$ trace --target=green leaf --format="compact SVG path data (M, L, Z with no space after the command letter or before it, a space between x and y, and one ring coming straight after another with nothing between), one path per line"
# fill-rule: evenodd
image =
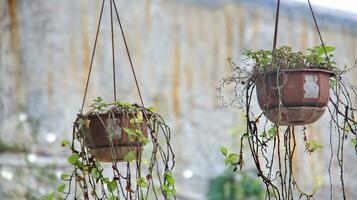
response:
M65 140L62 141L61 144L62 147L65 147L70 145L70 142L69 141L65 139Z
M148 187L148 184L145 178L141 177L140 176L137 180L137 185L140 187L145 187L143 188Z
M131 151L127 153L124 157L124 161L129 162L131 162L136 159L136 153L133 151Z
M117 101L113 103L117 106L120 106L128 108L132 108L133 107L131 103L119 101Z
M150 160L144 159L143 162L146 167L149 167L150 163Z
M68 162L71 164L76 165L79 158L79 155L76 153L72 154L72 155L68 157Z
M51 193L45 197L45 200L53 200L55 193L56 192L53 192Z
M62 184L58 186L57 189L58 192L62 192L63 193L66 185L64 184Z
M92 101L96 102L102 102L104 100L100 97L98 97Z
M108 184L110 183L110 179L107 177L105 177L104 180L105 183Z
M131 129L126 127L123 127L123 130L129 135L136 135L134 130Z
M108 191L112 193L117 187L117 185L116 180L113 180L108 183L107 184Z
M320 56L324 54L325 54L325 51L326 49L326 53L328 53L333 52L335 49L335 47L331 46L325 46L325 50L324 49L323 46L318 46L316 49L318 55Z
M69 174L65 173L63 173L63 175L62 173L60 177L61 179L61 180L65 181L69 181L71 176Z
M144 137L142 137L141 139L140 137L140 142L143 143L141 144L145 146L146 145L151 142L150 141L148 138Z
M323 147L323 145L322 145L316 141L312 140L310 141L309 141L305 143L306 150L310 153L311 153L317 150L318 149L322 149Z
M171 172L166 172L165 175L165 177L169 185L174 185L175 181Z
M152 112L153 112L157 109L155 107L151 106L146 109Z
M87 127L88 123L88 119L81 119L83 118L79 119L77 123L78 123L79 127L79 129L83 129Z
M96 179L100 177L100 172L96 169L98 168L92 168L91 172L92 176Z
M144 137L143 132L139 129L135 129L135 134L140 137Z
M117 196L109 196L108 200L119 200L119 197Z
M351 138L351 144L356 145L357 145L357 138L353 138L352 140Z
M129 122L131 122L129 123L133 125L138 124L142 124L143 122L143 120L138 118L131 118Z
M229 153L228 158L231 162L232 163L236 162L237 158L238 160L238 155L236 154L230 154Z
M330 86L333 87L337 86L337 81L335 77L332 77L328 80L330 80Z
M225 156L227 156L228 152L227 148L225 147L221 147L220 152L221 150L221 153Z
M269 138L270 137L275 137L277 135L278 131L277 127L273 126L275 127L270 128L268 131Z
M165 185L164 186L163 184L162 189L168 196L175 196L176 194L176 190L175 189Z

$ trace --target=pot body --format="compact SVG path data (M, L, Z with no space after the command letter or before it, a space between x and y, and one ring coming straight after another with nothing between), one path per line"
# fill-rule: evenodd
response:
M89 126L85 134L84 138L85 144L89 149L91 154L98 160L102 162L122 161L127 153L131 151L135 151L137 158L142 149L142 144L139 142L137 137L129 139L128 134L124 130L124 128L128 128L133 130L137 129L141 131L146 138L148 130L146 123L136 124L131 124L129 120L134 119L134 114L127 116L121 113L110 114L106 113L100 114L91 114L87 116L89 121Z
M315 69L301 69L297 70L281 70L278 75L276 70L263 75L262 75L256 79L256 88L259 106L265 113L269 120L276 124L285 125L300 125L313 123L321 117L329 100L329 79L332 74L330 71Z

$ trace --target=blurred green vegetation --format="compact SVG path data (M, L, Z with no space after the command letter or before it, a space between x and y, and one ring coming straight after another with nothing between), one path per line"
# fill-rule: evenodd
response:
M211 200L245 200L249 199L254 200L260 200L264 199L265 194L265 190L263 186L259 180L254 178L250 177L247 172L234 172L230 169L220 175L211 179L209 185L209 190L206 196Z

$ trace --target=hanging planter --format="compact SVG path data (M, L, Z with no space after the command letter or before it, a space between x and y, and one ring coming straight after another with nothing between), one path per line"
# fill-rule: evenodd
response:
M320 69L305 68L307 69L295 69L276 71L272 71L259 76L256 80L256 89L259 105L268 119L276 124L285 125L302 125L316 122L324 113L329 99L329 93L330 89L329 80L333 73L334 72Z
M241 169L244 165L244 157L245 149L248 149L257 171L257 175L265 186L266 192L265 199L288 199L301 198L312 199L321 184L321 177L317 175L311 191L305 191L299 185L294 166L296 161L293 159L296 153L298 136L304 141L305 150L309 155L325 147L318 142L308 137L306 127L298 128L294 126L314 123L326 112L328 121L323 125L329 128L322 133L324 138L329 130L330 151L330 162L327 173L330 178L330 195L332 200L334 192L331 187L336 184L331 179L331 166L335 165L339 167L340 175L340 184L341 192L337 194L346 199L344 172L344 147L349 139L357 154L357 125L356 118L357 106L355 100L357 96L356 87L352 86L344 75L357 67L357 60L354 67L339 69L332 58L335 47L326 46L322 39L312 7L309 0L308 3L322 44L303 51L294 52L289 46L276 47L280 2L277 0L277 7L274 40L272 50L261 50L255 51L249 50L243 53L241 63L237 64L231 59L227 60L233 72L229 76L223 79L218 90L220 99L224 106L234 106L243 111L245 117L246 127L240 139L240 149L238 153L232 153L225 147L221 147L221 152L225 159L224 164L233 166L234 170ZM223 89L229 86L234 86L234 97L227 101ZM338 158L336 164L333 159L334 155ZM253 102L257 97L257 103Z
M171 144L171 132L169 127L161 116L153 111L153 107L145 107L132 61L115 0L108 0L110 4L111 28L113 91L114 100L106 103L100 96L90 105L90 109L87 113L83 113L90 78L92 69L94 56L97 44L103 12L106 0L103 0L97 30L93 51L81 109L74 123L71 141L64 140L61 145L70 149L72 153L68 158L68 162L73 166L73 171L61 175L62 182L58 188L58 193L52 192L46 199L54 199L55 195L59 199L92 199L101 200L105 199L114 200L124 199L129 200L152 199L176 199L175 182L172 171L175 165L175 156ZM140 100L140 104L118 101L116 93L115 63L113 17L117 19L136 86Z
M233 84L236 92L233 99L227 105L234 105L243 110L246 121L246 129L241 138L239 154L229 153L225 147L221 149L226 165L233 165L236 171L244 166L243 153L244 145L247 145L259 175L266 187L267 199L291 199L288 197L305 197L309 199L313 197L319 186L319 180L314 185L314 189L310 192L303 191L297 182L297 178L294 176L293 159L297 144L297 137L301 136L305 144L306 151L310 154L324 147L320 143L307 137L305 126L302 130L295 127L297 125L303 125L315 122L327 111L329 121L327 122L330 132L330 140L340 144L347 143L348 136L352 136L351 141L357 153L357 126L356 117L357 105L353 101L357 96L356 90L343 75L353 69L351 68L340 70L335 67L332 60L326 61L322 54L318 53L323 46L317 46L305 52L292 52L290 47L279 47L272 51L248 51L243 54L242 67L230 60L229 61L233 74L223 80L219 89L219 95L223 100L223 87ZM344 145L340 145L333 154L338 156L342 161ZM343 162L339 161L341 176L341 187L344 187L343 172ZM309 59L316 60L320 65L311 64ZM254 105L254 92L256 93L258 103ZM262 110L257 113L259 109L255 109L255 105ZM295 60L298 54L301 60ZM337 138L331 137L337 132ZM328 47L331 53L334 48ZM278 53L274 59L274 52ZM332 53L327 57L331 59ZM342 196L346 195L343 190ZM313 66L320 66L319 69ZM281 64L288 63L288 65Z
M334 47L318 46L308 49L306 53L302 52L292 52L291 47L284 46L270 51L248 51L244 54L248 60L254 63L252 67L253 69L250 75L250 81L255 81L257 97L260 108L264 111L264 115L273 123L279 125L304 125L316 122L324 113L329 100L330 78L341 72L334 67L332 62L326 60L324 56L330 59L333 55L327 55L334 50Z
M329 99L330 84L329 81L334 72L321 69L308 68L304 69L292 69L276 71L271 71L257 76L256 83L256 88L257 96L260 108L264 111L265 116L271 121L276 124L283 125L303 125L316 122L324 113Z
M99 97L92 106L94 109L86 114L78 117L75 124L82 134L85 146L88 148L90 153L99 161L106 162L127 161L126 156L129 152L137 158L141 155L142 149L143 146L150 142L148 138L148 132L149 128L148 121L155 120L155 114L151 111L137 105L132 105L127 103L117 102L113 103L113 107L106 109L104 108L109 106ZM149 119L144 119L144 112Z

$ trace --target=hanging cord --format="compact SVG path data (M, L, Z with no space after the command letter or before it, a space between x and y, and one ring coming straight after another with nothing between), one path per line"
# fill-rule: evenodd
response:
M275 52L277 44L278 28L279 23L280 5L280 0L277 0L276 12L275 21L274 38L273 43L272 60L272 65L276 64L275 61L276 56ZM276 75L276 81L278 93L279 100L278 109L279 110L278 115L278 121L280 122L282 117L281 108L282 103L281 92L280 83L279 85L280 66L277 66ZM270 67L273 68L273 66Z
M142 106L145 107L144 104L143 100L139 86L137 78L133 64L129 50L125 35L120 18L117 7L115 1L116 0L111 0L113 1L116 14L117 18L120 28L123 40L125 45L126 51L130 64L132 72L135 82L136 86L139 96Z
M96 49L97 42L100 28L102 18L103 14L104 4L105 4L105 0L103 0L102 3L100 14L99 20L96 33L94 45L92 52L92 54L90 64L89 71L86 83L84 95L82 102L82 104L80 112L82 115L84 106L87 93L89 82L91 74L91 72L93 64L94 57Z
M309 8L311 12L314 22L315 26L319 36L320 41L324 51L326 57L326 61L330 64L330 60L328 54L326 50L324 40L323 42L322 36L320 32L320 30L318 26L317 20L314 13L312 6L310 2L310 0L306 0L308 1Z
M276 13L275 22L274 38L273 43L273 60L275 57L275 53L274 53L276 48L277 42L278 28L279 20L280 4L280 0L278 0L277 3Z
M112 9L113 0L110 0L110 6L111 22L111 37L112 41L111 39L112 45L112 61L113 77L113 87L114 101L116 101L116 80L115 73L116 75L115 70L115 47L114 43L115 43L114 37L113 24L113 7Z

